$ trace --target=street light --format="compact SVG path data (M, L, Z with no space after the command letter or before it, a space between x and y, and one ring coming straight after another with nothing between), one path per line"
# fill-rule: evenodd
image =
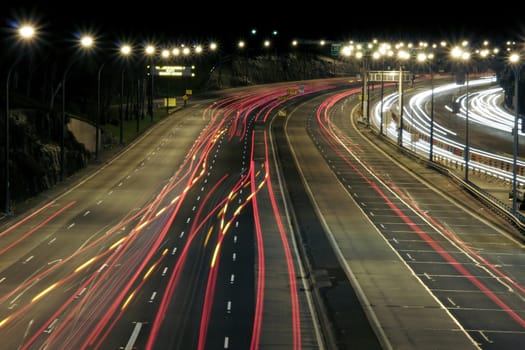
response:
M355 56L358 59L362 59L362 77L363 85L362 83L361 104L361 116L362 120L366 120L366 124L369 125L369 93L368 89L369 77L369 63L370 51L373 47L373 43L369 43L365 45L359 42L355 47L356 51Z
M4 161L5 159L4 170L4 188L5 192L4 201L4 210L5 214L10 214L11 210L10 205L10 183L9 179L10 175L9 171L10 147L9 122L9 116L10 112L9 101L10 79L13 71L15 67L24 55L20 55L15 58L15 60L9 68L6 79L5 104L5 125L4 129L5 135ZM35 37L35 27L30 24L22 24L17 29L17 37L24 42L28 42Z
M381 59L381 90L380 95L381 93L380 102L380 121L379 134L381 135L383 134L384 112L384 82L385 60L385 56L390 57L394 54L389 43L382 43L378 48L378 49L373 55L373 59L377 60Z
M124 66L121 71L121 89L120 93L119 116L119 142L121 146L123 143L123 113L124 79L124 74L126 70ZM128 45L122 45L120 49L120 53L122 57L126 58L130 56L131 51L131 47Z
M399 113L398 136L398 144L401 148L403 145L403 127L404 129L403 120L404 115L403 111L404 107L403 81L403 65L401 61L407 61L410 57L410 52L403 50L399 50L397 56L400 61L399 75L399 93L398 91L399 97Z
M429 154L429 161L432 162L433 160L433 154L434 132L434 78L432 66L432 61L434 57L434 53L424 53L422 52L417 55L417 61L423 63L428 63L429 70L431 82L431 95L430 118L430 123Z
M519 138L518 129L519 110L518 93L521 67L520 56L518 53L512 53L509 58L514 75L514 96L515 114L513 140L513 163L512 202L512 212L515 216L517 209L517 159Z
M60 177L60 181L63 181L65 176L65 126L66 115L65 108L65 93L66 81L67 75L73 64L78 60L78 56L72 59L64 71L62 78L61 86L62 94L62 104L61 119L60 123L61 127L60 136L60 154L61 164ZM94 44L94 40L92 36L88 35L85 35L81 37L79 42L82 49L88 49L92 48Z
M106 62L103 62L100 66L97 73L97 111L95 125L95 161L98 162L99 160L99 136L99 127L101 115L101 74L102 70L105 65Z
M153 123L153 101L154 79L154 68L153 61L152 57L156 52L155 46L150 44L145 47L145 53L149 58L149 71L150 87L148 97L148 113L150 117L150 122ZM122 52L120 52L124 54L126 53Z
M466 106L465 129L465 145L464 150L465 172L465 181L468 182L469 180L468 176L469 174L469 160L470 156L469 151L469 140L470 136L469 129L469 72L468 67L465 69L466 89ZM451 53L453 58L466 62L470 59L470 52L467 51L457 46L452 49Z
M169 89L169 85L170 80L168 75L168 77L166 89L166 114L169 115L169 106L170 102ZM171 53L169 49L163 49L161 52L161 56L164 60L168 61L170 57ZM176 49L173 49L173 54L179 55L179 53L180 53L178 48L174 48Z
M362 60L361 72L363 84L361 88L362 90L360 99L361 115L361 120L366 122L368 126L370 122L369 117L369 79L370 57L374 55L376 59L380 55L376 49L377 39L372 42L366 43L354 43L353 41L346 45L341 50L341 54L346 57L353 56L358 60Z
M240 40L237 44L238 49L243 52L244 62L244 84L247 85L248 85L248 61L247 54L246 43L244 40Z

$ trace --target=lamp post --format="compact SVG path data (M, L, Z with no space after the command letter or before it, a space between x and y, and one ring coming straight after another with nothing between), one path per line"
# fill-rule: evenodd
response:
M383 114L384 108L384 60L383 60L381 68L381 89L380 108L380 129L379 134L382 135L383 133L383 128L384 112Z
M156 51L155 46L151 45L147 45L145 48L145 53L149 58L149 74L150 84L148 98L148 113L150 117L150 122L153 123L153 101L154 79L154 74L153 55L154 55Z
M466 107L465 130L465 150L464 154L465 162L465 181L469 181L468 174L469 176L469 169L470 149L470 145L469 147L470 142L469 119L469 75L468 68L466 72L465 71L466 77Z
M248 63L247 54L246 43L244 40L240 40L237 44L238 49L243 52L243 56L244 76L244 82L243 80L244 85L248 85ZM213 47L212 50L213 51L214 51Z
M373 48L375 43L358 43L355 47L351 47L350 51L356 50L355 57L360 60L362 59L362 81L363 81L361 97L361 112L362 120L366 121L366 125L369 125L369 76L370 64L369 60L371 55L370 53Z
M9 120L10 110L9 101L10 81L13 70L20 61L23 55L19 55L11 65L8 70L6 78L5 105L5 114L4 135L5 139L4 156L4 193L4 213L8 215L11 211L10 204L10 174L9 170L10 156L10 141ZM22 24L17 29L17 34L18 38L25 42L29 42L35 35L35 27L29 24Z
M403 65L401 61L407 61L410 57L410 52L403 50L398 51L398 59L400 60L399 77L399 93L398 91L399 97L399 113L398 136L398 143L399 147L403 147L403 130L404 126L403 120L404 114L403 116L404 103L403 76L404 74L403 69Z
M65 126L66 117L65 106L65 101L66 81L67 75L72 66L78 59L78 57L76 57L67 65L62 77L61 85L62 95L62 105L60 127L61 127L60 134L60 163L61 161L60 170L60 181L63 181L65 176ZM84 49L90 49L94 44L94 38L88 35L86 35L81 37L80 42L80 47Z
M119 110L119 142L122 146L123 142L123 109L124 87L124 74L127 68L123 67L121 71L121 84ZM121 57L125 58L127 64L127 59L131 53L131 46L126 44L125 44L120 47L120 51Z
M369 112L369 84L370 76L369 72L370 68L370 57L375 56L380 54L376 50L377 41L375 39L373 42L365 43L351 43L350 45L342 47L342 55L347 56L354 55L357 60L362 60L362 65L361 70L363 85L362 83L361 104L360 102L361 110L361 119L366 123L367 127L370 123Z
M166 114L169 115L169 105L170 101L169 90L169 85L170 79L169 81L169 77L167 74L167 78L166 97ZM169 59L171 54L170 51L171 50L165 49L161 51L161 56L167 63ZM178 48L172 50L177 54L179 53ZM177 51L175 51L176 49L177 49Z
M430 134L429 143L430 141L429 148L429 161L433 163L433 154L434 132L434 75L432 67L432 66L431 62L429 65L431 80L431 100L430 121Z
M191 53L191 49L188 47L183 47L182 52L182 53L184 57L183 61L184 63L184 70L182 74L183 90L183 101L183 105L186 106L188 96L186 93L189 87L191 90L191 85L190 85L192 77L191 74L192 74L192 70L190 70L189 77L187 76L185 71L187 68L188 61L188 57L190 57ZM201 49L203 48L199 46Z
M464 151L465 171L465 175L464 177L466 182L470 181L468 177L469 173L469 160L470 156L469 143L470 134L469 129L469 73L467 66L465 70L466 88L466 103L465 112L466 110L465 119L465 144ZM454 58L462 60L464 62L468 62L471 53L459 47L454 47L451 53Z
M369 92L368 88L369 78L369 60L368 55L365 55L363 60L362 75L363 80L362 105L362 112L361 112L364 120L366 120L366 125L369 125L369 115L368 111L369 111L368 107L369 103Z
M514 76L514 94L515 114L513 138L513 169L512 192L512 213L515 215L517 211L517 160L519 137L518 125L519 113L519 104L518 100L519 94L519 84L521 67L520 60L520 55L516 53L512 53L509 58Z
M390 44L386 43L382 43L379 47L377 52L373 54L374 59L378 60L381 59L381 75L380 108L380 119L379 134L381 135L383 134L384 112L384 82L385 60L385 56L389 56L393 55Z
M417 55L417 62L428 63L428 67L431 81L431 94L430 117L430 123L429 134L430 132L429 141L429 161L432 162L433 160L433 153L434 131L434 78L433 74L432 61L434 57L434 53L426 53L422 52Z

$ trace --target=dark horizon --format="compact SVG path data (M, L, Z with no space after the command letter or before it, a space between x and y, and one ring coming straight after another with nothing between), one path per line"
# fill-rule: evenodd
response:
M271 39L287 43L294 39L338 41L355 40L366 41L373 40L437 40L458 41L466 39L476 41L488 40L493 41L518 40L525 38L525 24L518 13L497 13L488 18L483 10L476 10L468 14L448 10L452 5L441 2L438 8L447 9L428 14L428 9L388 9L376 14L371 10L354 12L327 6L285 9L284 4L268 2L251 9L237 8L213 8L205 4L203 9L193 5L177 5L149 4L134 6L128 4L110 3L95 0L88 3L68 2L64 3L21 1L11 4L3 4L1 13L4 31L9 29L15 21L31 20L35 22L41 31L51 40L70 40L76 33L89 31L106 40L152 41L176 43L181 42L198 42L202 43L216 41L225 46L234 45L240 40L247 40L254 36L249 32L256 28L258 40ZM272 35L275 30L278 36Z

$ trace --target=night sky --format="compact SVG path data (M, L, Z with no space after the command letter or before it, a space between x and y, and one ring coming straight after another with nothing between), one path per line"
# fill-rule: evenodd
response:
M11 20L35 19L43 32L50 37L66 38L80 31L90 30L105 38L140 40L200 41L205 42L214 41L235 43L250 36L250 29L257 28L259 38L272 37L271 32L277 29L280 40L288 42L292 39L302 39L343 41L347 39L368 40L375 38L390 40L446 39L450 40L492 38L500 40L525 38L525 20L521 21L519 11L489 9L481 5L469 11L453 9L460 3L437 1L434 8L428 3L417 6L391 3L384 7L378 4L372 9L363 8L371 2L315 2L308 4L302 1L280 1L246 2L246 6L230 5L219 2L200 5L196 2L186 1L155 2L146 1L134 6L132 1L122 2L94 0L85 2L77 1L20 1L10 3L3 2L0 13L5 28Z

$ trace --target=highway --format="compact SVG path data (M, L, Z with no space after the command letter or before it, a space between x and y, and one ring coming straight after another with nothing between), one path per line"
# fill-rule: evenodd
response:
M369 129L350 122L351 111L358 103L344 96L338 96L319 101L316 111L305 112L307 129L303 127L305 120L289 121L288 135L298 134L296 151L299 167L307 180L311 195L334 246L339 247L338 259L344 263L346 274L356 290L362 290L362 303L368 306L369 318L376 321L384 348L470 348L497 349L520 348L524 342L522 305L523 299L523 275L519 271L523 263L523 244L510 234L515 228L498 219L451 182L427 168L410 163L402 164L403 154L379 140ZM315 144L319 152L307 152L308 147L301 142ZM303 137L307 131L310 137Z
M1 234L0 327L4 347L10 349L76 348L85 349L143 348L147 349L228 348L257 348L277 345L288 349L319 348L322 341L310 295L298 291L308 289L300 276L305 275L291 234L278 184L272 184L268 137L264 129L257 128L288 95L290 86L286 85L227 93L194 103L165 119L95 171L69 184L64 192L17 217L3 218ZM320 82L318 87L313 83L306 88L311 90L332 88L332 84Z
M0 335L5 349L330 349L334 348L401 349L496 349L519 348L525 346L523 246L509 231L514 227L486 211L462 189L442 175L406 158L354 118L360 83L339 79L280 84L222 91L198 98L160 122L123 150L87 174L66 184L65 189L17 216L0 220Z

